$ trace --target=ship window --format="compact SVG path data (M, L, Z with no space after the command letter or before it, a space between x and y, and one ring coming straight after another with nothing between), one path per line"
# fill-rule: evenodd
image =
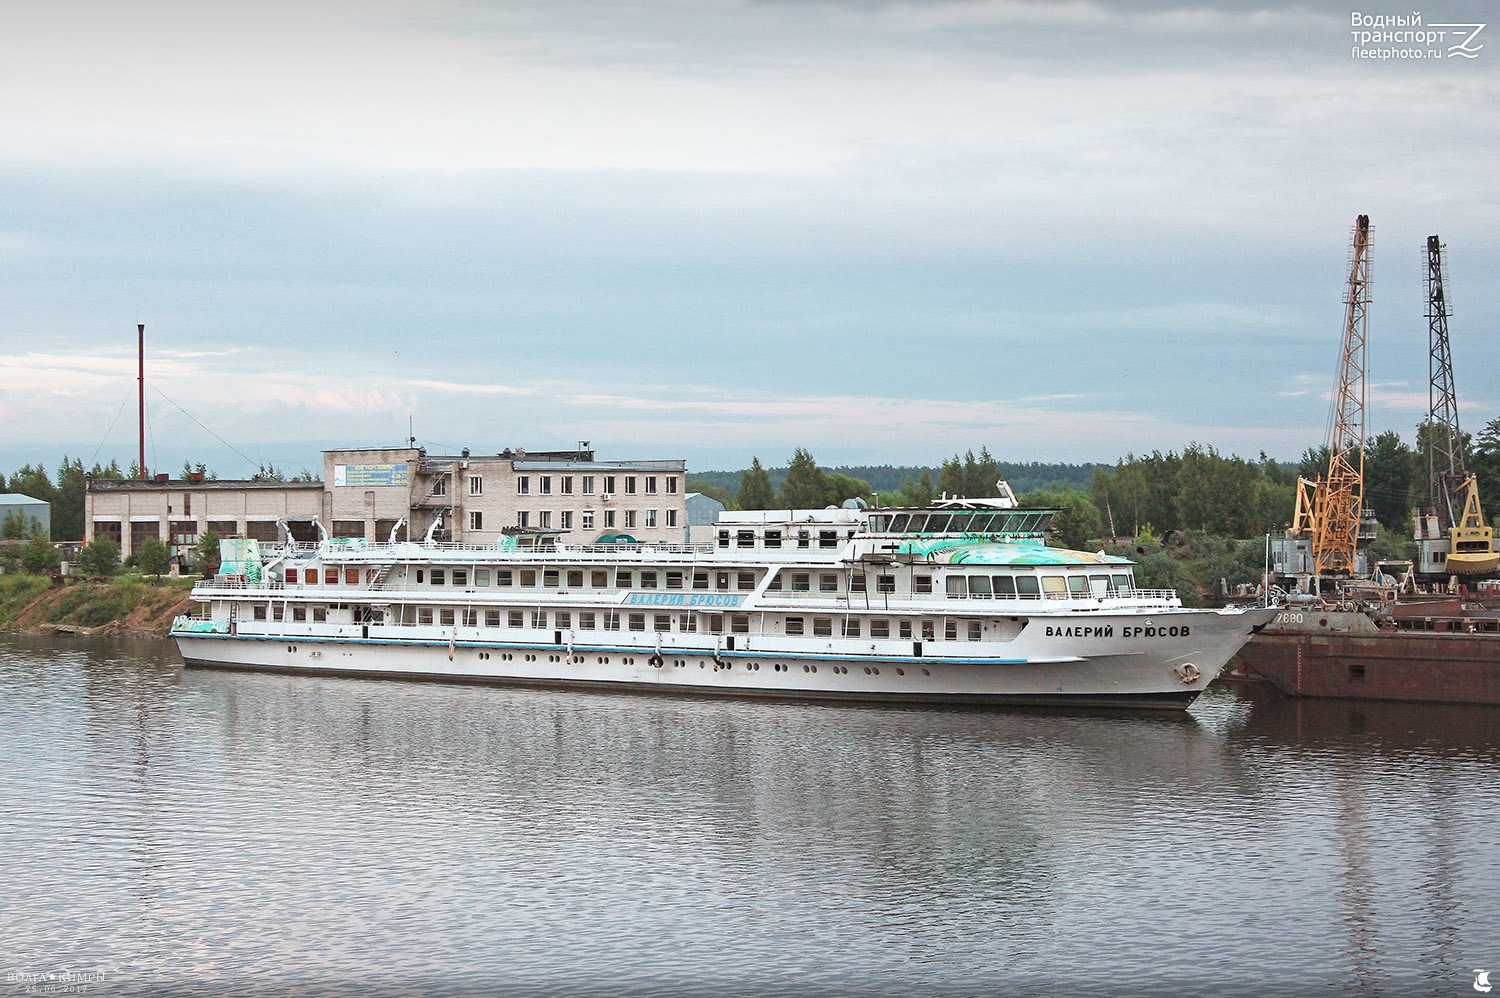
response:
M617 571L616 576L616 584L617 588L628 589L632 587L632 573L629 571Z
M1059 575L1048 575L1042 577L1042 589L1047 599L1063 599L1067 597L1067 584L1065 578Z
M603 613L603 629L617 632L620 628L620 614L616 611L607 611Z
M741 530L736 532L736 546L742 548L753 548L755 545L755 536L753 530Z
M267 619L266 606L255 606L253 609L253 619L257 621L264 621Z
M608 573L605 571L592 571L590 576L591 580L591 587L597 589L604 589L608 588Z
M961 575L949 575L946 579L946 588L948 597L953 598L962 598L968 595L967 583L968 581L966 577Z
M907 531L910 518L910 514L896 514L891 518L887 529L892 533L903 533Z
M684 574L682 571L670 570L666 572L665 588L669 590L679 590L683 589L684 579Z
M749 615L745 614L735 614L730 616L730 628L732 633L749 634Z
M1014 577L1009 575L994 575L991 579L995 596L1001 598L1014 598L1016 594L1016 582Z
M778 573L772 576L767 588L772 591L781 591L783 588L782 575Z
M1068 575L1068 588L1071 596L1076 597L1087 596L1089 593L1089 586L1088 577L1081 575Z
M925 532L925 527L928 517L924 514L912 514L905 532L912 533L920 533Z
M1102 598L1108 595L1109 585L1109 580L1108 576L1100 575L1092 575L1088 577L1090 594L1097 598Z
M499 610L491 608L485 610L485 627L496 628L500 627L501 618Z
M596 617L594 612L590 611L579 611L578 628L586 631L595 629L596 623Z
M909 620L902 620L898 622L898 629L899 637L905 639L910 639L912 636L912 622Z
M722 633L723 627L723 614L717 613L711 613L706 615L707 631L711 633Z
M273 606L272 611L272 618L276 621L283 621L283 606L279 604Z
M861 593L866 592L866 577L862 574L851 574L849 581L849 589L851 593Z
M683 632L696 632L697 628L697 619L695 614L691 613L681 613L679 616L679 630Z
M287 569L285 575L285 583L288 585L296 585L298 581L299 573L297 569Z
M561 629L568 629L572 627L572 615L571 611L556 611L554 617L555 627Z
M645 589L657 589L657 573L653 571L642 571L640 574L640 588Z
M477 623L477 611L471 607L467 607L463 609L463 625L467 627L474 627Z
M883 619L872 619L870 631L872 638L888 638L890 634L889 620Z
M819 531L819 544L820 548L827 549L837 548L839 542L837 531L827 530Z
M440 610L440 624L444 626L452 626L455 622L455 616L453 608L444 608Z
M792 576L792 591L797 592L803 592L810 591L810 573L794 573Z
M934 622L928 618L921 621L922 640L926 641L935 640L935 629Z
M346 568L344 574L344 583L351 585L357 585L359 581L359 570L356 568Z
M857 618L844 618L842 624L842 634L846 637L859 637L861 634L861 621Z
M895 593L895 575L877 575L877 593Z
M496 570L496 586L508 587L513 585L513 572L510 570Z
M780 530L766 530L764 534L764 547L768 549L780 549L782 544L782 534Z
M659 613L654 614L653 625L654 630L660 632L669 632L671 629L671 615L666 613Z
M826 573L820 575L820 592L838 592L838 578L836 574Z
M809 532L806 530L799 530L798 535L798 548L804 549L810 547L810 541Z
M1366 676L1366 668L1364 664L1348 664L1348 683L1364 683Z
M489 587L491 579L490 570L486 569L476 569L474 573L474 583L476 587Z
M318 580L318 574L316 569L308 568L303 571L304 583L310 585L316 584Z
M327 608L319 606L313 608L313 618L314 622L326 622L327 618Z
M524 624L524 613L520 610L512 610L508 612L508 626L512 628L521 628Z
M339 581L339 573L337 568L333 567L324 567L324 583L330 585L336 585Z
M567 572L567 584L570 589L582 588L583 584L583 572L578 570Z
M446 580L446 574L444 569L432 569L430 575L430 584L435 586L444 585Z
M831 618L825 617L815 617L813 620L813 634L816 636L832 636L832 622Z
M1132 589L1130 574L1115 574L1110 577L1113 585L1118 594L1122 595L1130 593Z
M543 586L550 588L555 588L559 586L560 580L560 574L558 570L553 569L551 570L544 570L543 575Z
M727 530L720 530L718 533L718 547L723 548L728 548L730 545L730 532Z
M633 612L628 615L628 625L630 631L645 631L645 613Z
M977 620L966 621L967 625L967 637L969 641L980 641L982 634L981 622Z
M970 596L987 598L991 596L991 584L989 576L981 575L972 575L967 578L967 583Z
M958 637L958 622L950 618L945 620L944 629L944 639L948 641L956 641ZM926 627L926 622L924 622L924 632Z
M429 607L420 607L417 611L417 620L418 624L429 625L433 623L433 610Z
M694 571L693 576L692 588L696 590L705 590L709 588L709 581L708 572L704 571Z
M1017 576L1015 580L1018 595L1024 599L1039 599L1041 595L1039 580L1034 576Z
M800 635L804 634L805 622L804 618L800 616L792 616L786 618L785 627L785 632L789 635Z
M931 533L938 533L948 531L950 522L952 518L948 515L944 514L935 514L928 517L927 523L924 532Z
M546 629L548 625L548 615L546 610L542 609L534 609L532 612L532 618L531 627L539 629Z
M932 591L932 576L925 574L913 575L913 592L920 594L930 594Z
M306 621L307 616L305 607L298 606L293 608L292 615L292 619L295 621Z
M416 569L416 582L421 585L424 581L424 570L420 569Z
M746 571L737 573L737 588L740 590L752 590L755 586L755 578L753 572Z
M729 589L729 572L717 572L715 581L717 590L725 590Z
M536 584L536 577L537 573L533 570L520 570L519 577L520 586L528 588L535 588Z

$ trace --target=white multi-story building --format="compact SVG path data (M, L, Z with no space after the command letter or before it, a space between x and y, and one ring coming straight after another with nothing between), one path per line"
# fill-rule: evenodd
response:
M590 542L622 535L643 541L681 541L686 527L685 460L599 461L590 449L538 452L510 449L491 455L430 456L422 447L325 450L323 482L280 482L158 477L146 480L90 480L86 494L86 538L111 537L127 558L147 536L168 542L180 565L204 531L274 542L288 534L301 541L317 541L319 526L330 535L383 542L393 537L489 545L509 532L551 530L568 542Z

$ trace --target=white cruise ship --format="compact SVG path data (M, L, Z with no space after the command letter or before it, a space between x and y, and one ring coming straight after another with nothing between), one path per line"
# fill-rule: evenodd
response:
M615 536L606 543L564 544L547 531L516 532L491 545L333 540L261 550L255 540L226 540L219 574L193 588L204 613L179 618L171 631L186 664L300 672L718 694L934 703L1186 707L1275 611L1261 608L1187 609L1175 592L1137 589L1127 560L1046 546L1045 533L1056 511L1019 509L1007 500L952 501L921 509L830 509L722 513L713 540L702 544L643 543Z

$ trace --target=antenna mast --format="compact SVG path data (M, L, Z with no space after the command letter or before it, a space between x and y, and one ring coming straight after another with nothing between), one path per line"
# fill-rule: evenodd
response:
M147 478L145 456L145 402L144 379L144 324L138 324L138 405L139 417L138 421L139 433L138 478L143 479Z

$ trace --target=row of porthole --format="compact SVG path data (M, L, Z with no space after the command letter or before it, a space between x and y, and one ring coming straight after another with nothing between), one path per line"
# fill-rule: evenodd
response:
M773 670L780 672L789 672L791 667L784 663L773 663ZM879 667L865 666L864 671L866 675L880 675ZM847 666L832 666L832 670L837 674L847 675L849 671ZM750 662L746 664L746 671L760 671L761 664L757 662ZM803 672L811 674L818 673L817 665L802 665ZM605 665L612 664L609 656L598 656L595 663ZM675 659L671 661L675 668L685 668L688 663L682 659ZM576 655L568 658L569 663L579 664L583 662L584 656ZM565 657L557 655L548 655L548 661L554 663L562 662ZM633 657L626 656L621 659L623 665L633 665L637 660ZM720 669L733 670L732 662L714 666L716 672ZM533 654L523 655L523 660L530 662L538 660L538 656ZM514 660L515 656L509 653L501 653L501 659L505 661ZM483 660L489 660L491 656L489 652L480 652L479 657ZM897 666L895 670L898 676L905 676L905 670ZM930 676L930 671L925 667L921 669L922 676ZM295 652L295 645L288 645L288 652ZM706 668L707 662L699 662L700 669Z

